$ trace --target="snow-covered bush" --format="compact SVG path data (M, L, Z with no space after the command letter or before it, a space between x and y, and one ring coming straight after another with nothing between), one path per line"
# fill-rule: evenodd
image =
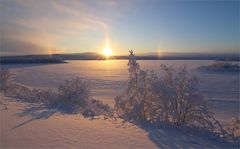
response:
M231 135L232 139L239 141L240 141L240 119L235 117L236 118L232 118L229 128L228 126L226 129L230 135Z
M5 93L6 96L13 97L17 99L19 99L26 102L36 103L49 103L55 101L57 98L57 93L52 90L51 88L47 89L36 89L34 88L32 89L22 85L17 84L13 84L11 88L11 89L6 90Z
M178 126L187 125L198 125L205 126L209 125L212 114L210 110L209 106L206 100L200 93L198 89L198 81L196 77L190 75L186 69L186 67L182 67L177 71L165 65L161 65L161 69L163 73L163 76L159 76L155 75L156 76L152 84L152 89L155 96L153 102L160 106L156 107L156 111L160 111L161 114L157 116L157 119L162 121L174 123Z
M90 91L89 82L81 78L77 77L76 77L69 80L67 80L62 84L58 87L59 101L60 102L75 104L77 104L81 106L85 106L84 105L89 98L90 94Z
M198 82L197 78L193 76L187 71L186 67L183 67L178 70L174 70L172 67L168 67L165 65L161 65L161 73L160 75L153 71L150 72L141 70L139 65L136 60L136 58L132 51L130 51L129 60L128 67L129 65L129 77L127 89L120 95L115 98L115 107L117 112L119 116L131 121L137 122L140 121L147 121L154 124L167 123L172 124L178 126L189 126L200 127L205 128L212 131L217 128L220 132L223 130L219 122L217 122L212 113L207 101L201 94L198 89Z
M106 104L105 104L100 101L93 99L88 99L86 103L84 109L82 113L84 117L90 117L99 116L101 115L105 117L103 118L114 118L115 120L114 113L114 109L110 107Z
M5 93L8 96L14 97L23 101L30 102L42 102L54 104L62 103L71 104L78 104L79 106L83 106L86 102L90 95L90 91L89 86L87 81L78 77L74 78L70 79L72 80L66 80L64 84L59 85L58 90L58 92L54 92L51 88L45 89L38 89L34 88L32 89L23 85L15 84L12 85L11 89L6 90Z
M36 99L36 102L47 103L52 103L56 101L58 97L58 96L57 92L55 92L50 88L46 89L33 89L32 92L33 97L37 98Z
M12 83L10 89L9 84L9 80L11 79L11 75L7 69L1 69L1 90L5 90L4 91L5 96L14 98L25 102L38 103L45 103L50 105L50 107L57 108L59 107L70 110L72 110L67 112L76 113L82 113L84 117L104 116L104 118L111 118L116 119L114 115L114 108L112 108L106 104L105 104L100 101L90 98L90 87L89 82L84 79L77 77L65 81L63 84L59 85L57 93L50 88L46 89L42 89L30 88L16 83Z
M4 68L1 67L0 70L0 90L5 90L10 87L11 76L12 76L9 71L8 69Z

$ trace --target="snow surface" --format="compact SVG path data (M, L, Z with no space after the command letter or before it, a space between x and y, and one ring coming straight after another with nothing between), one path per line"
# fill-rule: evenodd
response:
M60 113L52 109L48 109L44 105L24 103L2 100L6 98L1 95L0 101L1 117L1 144L0 148L99 148L149 148L192 148L222 148L237 147L207 135L192 135L180 130L172 129L159 129L146 126L141 128L127 122L123 124L121 119L113 122L100 119L96 120L91 120L85 119L79 115L69 115ZM10 68L10 72L14 74L14 81L21 84L31 87L40 88L46 88L51 87L57 90L57 86L65 80L75 76L84 77L92 82L92 96L97 99L112 106L114 105L114 98L123 91L128 77L127 64L127 60L112 60L110 61L69 61L69 63L60 64L32 65L27 64L19 65L9 65L3 66ZM205 96L209 98L213 106L216 118L226 125L230 121L232 117L239 117L239 82L240 78L238 73L209 73L197 71L198 67L214 63L214 61L181 60L149 60L147 61L138 61L143 69L155 70L159 70L160 64L172 65L175 67L186 65L190 71L199 78L200 89Z
M104 120L100 118L92 120L86 119L79 115L80 114L71 115L60 113L53 109L49 109L45 106L40 104L34 104L17 102L11 99L8 99L1 94L0 96L1 124L0 148L32 148L36 149L69 148L100 149L126 149L135 148L139 149L170 148L237 148L236 144L224 142L223 140L207 135L202 134L194 135L185 131L172 128L157 128L146 125L139 127L133 124L126 122L125 123L120 119L116 121Z
M84 61L76 60L74 61L68 61L68 63L60 64L50 64L42 65L36 64L32 65L28 64L10 65L6 65L14 75L14 81L30 87L42 88L46 88L50 87L55 88L65 80L75 76L83 77L91 81L92 89L92 96L97 99L112 106L114 105L114 98L121 93L126 85L126 80L128 79L127 60L94 61ZM240 91L239 86L240 80L239 73L209 73L197 71L198 66L205 66L216 62L211 60L138 60L139 63L142 69L155 70L159 70L161 64L171 65L176 68L184 65L195 75L199 78L199 87L203 94L212 102L217 118L224 121L229 121L233 117L239 117L239 107L240 103L239 99ZM221 116L225 114L224 118Z

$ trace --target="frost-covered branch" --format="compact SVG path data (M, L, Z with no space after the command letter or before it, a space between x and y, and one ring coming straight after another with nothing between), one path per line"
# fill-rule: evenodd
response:
M0 70L0 90L5 90L10 87L11 79L12 74L10 74L9 70L1 67Z
M132 51L128 51L130 52L128 65L129 69L129 75L128 86L126 90L121 94L115 98L115 107L117 112L119 116L130 121L136 122L143 121L147 121L154 124L167 123L172 124L178 126L191 126L204 128L209 130L212 132L217 129L219 132L225 133L220 124L213 116L210 106L207 101L202 95L198 89L198 79L190 74L184 66L178 70L172 68L165 65L161 65L160 70L160 74L153 71L147 71L141 70L140 66L137 62L136 58Z

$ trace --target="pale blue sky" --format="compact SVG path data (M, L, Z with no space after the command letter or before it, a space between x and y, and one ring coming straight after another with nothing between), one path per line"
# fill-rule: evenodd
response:
M159 52L188 52L207 53L211 52L218 53L235 53L239 52L239 42L240 38L239 23L239 1L227 0L167 0L98 0L70 0L66 1L62 0L43 0L39 1L35 0L0 0L1 20L0 30L1 32L1 53L11 55L59 53L100 52L105 47L107 42L115 54L123 54L127 53L129 49L134 49L136 53Z

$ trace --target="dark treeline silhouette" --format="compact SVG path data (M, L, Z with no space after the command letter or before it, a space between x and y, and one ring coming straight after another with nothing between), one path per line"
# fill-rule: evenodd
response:
M39 63L64 63L64 60L60 58L54 57L50 55L28 55L26 56L9 56L1 57L0 59L0 63L3 64L19 64L34 63L32 64Z
M7 64L28 63L63 63L65 59L66 60L104 60L109 59L122 60L126 60L130 57L123 55L119 55L111 56L106 58L103 54L92 52L84 52L86 53L65 54L42 55L32 55L12 56L1 56L0 60L1 64ZM238 54L212 54L192 53L161 53L163 54L159 55L156 53L147 53L135 57L139 60L217 60L221 61L225 60L232 61L239 61L240 59L240 55Z
M213 54L193 53L163 53L160 55L159 55L156 53L148 53L137 56L136 56L138 60L222 60L239 61L240 59L240 55L238 54ZM66 60L104 60L105 58L105 56L101 54L93 52L86 52L86 53L66 54L55 54L51 56L59 58ZM110 59L123 60L128 60L129 58L129 56L125 55L113 55L115 56L111 56Z

